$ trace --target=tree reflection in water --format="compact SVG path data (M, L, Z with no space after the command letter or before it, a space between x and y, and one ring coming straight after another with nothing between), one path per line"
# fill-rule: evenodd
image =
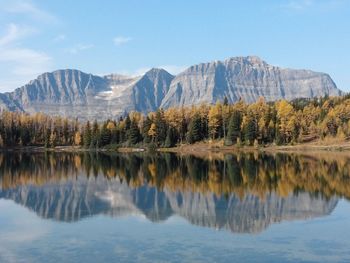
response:
M320 154L309 155L291 154L273 154L246 153L228 154L201 158L189 155L185 156L178 156L174 154L108 154L86 153L9 153L0 155L0 198L10 199L29 208L42 217L63 221L73 222L88 216L104 214L116 217L126 215L145 215L149 220L156 221L164 220L175 214L184 217L193 224L211 227L228 229L233 232L260 232L272 223L284 220L302 219L326 215L332 212L340 197L350 198L350 180L349 175L350 159L347 155L335 156Z

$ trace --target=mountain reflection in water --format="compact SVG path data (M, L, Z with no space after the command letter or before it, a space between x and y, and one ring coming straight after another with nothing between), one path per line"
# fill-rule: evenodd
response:
M131 215L142 215L155 222L165 220L173 215L181 216L193 224L244 233L255 233L263 231L271 224L277 222L318 217L330 214L335 208L340 197L350 198L349 184L350 157L332 158L325 156L311 156L292 154L278 154L272 155L252 153L228 154L217 157L199 158L192 156L178 156L173 154L139 155L125 154L100 154L84 153L80 154L66 153L9 153L0 155L0 198L9 199L30 209L43 218L72 222L88 217L101 214L117 217Z

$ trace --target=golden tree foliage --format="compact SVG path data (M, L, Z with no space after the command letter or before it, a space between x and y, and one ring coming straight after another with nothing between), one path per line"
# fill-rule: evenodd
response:
M208 114L208 120L209 134L211 139L215 139L219 134L219 129L222 124L222 107L221 103L217 102L215 106L210 107Z
M276 103L277 116L279 120L279 130L281 135L285 137L285 141L287 142L291 140L293 132L295 129L295 125L296 127L297 120L293 106L285 100L281 100Z
M74 136L74 144L77 146L81 145L82 141L82 137L80 132L78 131L77 131Z
M51 117L41 113L30 115L25 113L0 111L0 147L26 146L30 145L50 147L54 145L77 145L75 136L79 133L81 138L79 144L85 147L104 147L108 145L118 145L125 146L147 144L152 141L157 142L157 146L163 147L167 144L174 146L182 144L185 140L189 143L209 140L217 140L218 145L222 143L233 144L237 141L251 145L256 141L260 144L268 145L274 143L280 144L299 143L336 138L340 141L346 141L350 135L350 97L346 95L341 97L328 97L288 101L284 100L267 103L263 97L259 98L255 103L247 104L242 100L230 105L218 102L214 105L205 104L193 105L189 107L171 108L148 114L148 118L138 112L132 112L116 120L101 120L95 125L84 123L61 117ZM194 132L199 139L193 140ZM131 143L130 138L134 138Z
M153 141L154 141L154 139L157 134L156 124L154 123L153 122L148 132L148 135L151 136Z

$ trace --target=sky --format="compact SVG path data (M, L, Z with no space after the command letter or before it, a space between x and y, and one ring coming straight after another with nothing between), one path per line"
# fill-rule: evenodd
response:
M72 68L99 75L114 73L138 75L153 67L161 67L176 75L190 65L238 56L257 55L270 64L287 68L308 69L328 73L340 89L350 92L350 0L244 0L239 1L227 0L102 0L0 0L0 92L11 91L27 83L42 73L61 69Z

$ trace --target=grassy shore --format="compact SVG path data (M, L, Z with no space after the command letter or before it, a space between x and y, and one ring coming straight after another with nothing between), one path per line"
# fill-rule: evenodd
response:
M162 152L170 152L184 154L193 154L216 153L216 152L225 153L241 151L284 152L303 152L326 151L341 152L350 151L350 141L341 140L334 140L320 141L290 145L283 145L279 146L275 145L259 145L258 147L250 146L225 146L222 140L218 141L208 141L191 144L185 144L170 148L158 148L157 151ZM14 151L37 152L53 151L56 152L88 152L92 151L96 152L113 152L128 153L143 152L147 151L147 147L114 147L95 149L90 149L77 146L57 146L53 148L47 148L40 146L27 146L25 147L18 147L2 149L0 147L0 151Z
M251 146L225 146L222 141L210 142L202 142L190 145L186 144L179 146L171 148L160 148L159 151L164 152L187 153L219 152L246 151L255 151L278 152L286 152L290 151L294 152L298 151L302 152L323 151L350 151L350 141L341 141L335 140L333 141L317 141L308 143L304 143L291 145L261 145L257 147Z

